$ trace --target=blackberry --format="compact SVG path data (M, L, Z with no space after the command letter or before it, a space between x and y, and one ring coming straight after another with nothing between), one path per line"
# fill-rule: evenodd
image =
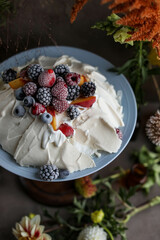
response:
M40 178L47 181L51 181L58 178L59 176L59 170L56 166L52 164L48 165L47 164L40 167Z
M27 73L29 78L34 81L38 81L37 80L40 74L44 71L43 67L38 64L33 64L29 66L27 70Z
M68 73L70 72L69 67L66 65L60 64L62 65L57 65L54 69L54 71L56 75L56 77L60 76L63 77Z
M68 86L68 93L67 100L74 100L79 97L80 93L80 86L76 85L74 86Z
M14 78L15 80L17 76L17 72L10 68L10 69L5 70L2 75L2 79L4 83L8 83L14 80Z
M50 105L52 98L51 89L46 87L43 87L38 89L36 97L39 102L45 106L45 107Z
M79 108L74 107L76 106L70 105L68 109L67 110L67 114L70 118L72 120L76 118L80 115L80 113L78 109Z
M92 82L85 82L81 87L81 94L86 97L93 96L96 90L96 85Z

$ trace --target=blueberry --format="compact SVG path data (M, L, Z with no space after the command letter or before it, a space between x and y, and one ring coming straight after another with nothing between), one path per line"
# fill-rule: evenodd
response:
M35 99L31 96L26 96L23 101L23 102L26 107L30 107L34 105L35 103Z
M41 115L41 119L43 122L48 124L52 122L53 118L51 114L47 113L44 113Z
M18 117L23 117L25 114L26 110L25 109L22 105L18 105L14 110L14 115Z
M22 101L24 99L25 95L24 91L23 93L23 88L19 88L14 91L14 96L15 94L16 99Z
M65 178L69 175L69 171L66 169L59 169L59 178L65 179L63 178Z

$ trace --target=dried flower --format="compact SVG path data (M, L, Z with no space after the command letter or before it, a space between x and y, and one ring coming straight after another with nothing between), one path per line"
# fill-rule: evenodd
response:
M75 180L75 185L76 189L80 195L81 195L85 198L89 198L95 195L97 190L96 185L95 186L92 182L92 179L88 176L78 179Z
M157 110L157 111L154 115L149 118L146 124L146 134L153 144L158 145L156 146L160 146L160 110Z
M158 0L115 0L110 4L109 8L113 10L111 11L115 13L121 13L125 15L122 18L116 22L119 24L133 28L133 32L128 32L132 34L126 41L143 41L147 40L152 42L152 47L157 49L158 56L160 56L160 27L159 29L160 21L160 1ZM103 4L109 2L111 2L111 0L102 0L101 3Z
M75 20L77 16L77 15L79 12L84 6L88 1L89 0L76 0L72 8L70 21L72 24Z
M104 213L102 209L101 210L97 210L91 213L91 219L93 222L94 223L98 223L102 222L102 221L104 217Z
M42 225L40 225L40 215L35 215L31 220L28 216L24 216L21 220L20 223L16 223L16 229L13 228L12 231L13 231L13 235L19 240L51 240L52 238L47 234L43 233L44 231L44 226Z
M89 226L89 227L84 228L80 233L77 239L78 240L107 240L107 234L101 227L97 226L91 227L93 226Z

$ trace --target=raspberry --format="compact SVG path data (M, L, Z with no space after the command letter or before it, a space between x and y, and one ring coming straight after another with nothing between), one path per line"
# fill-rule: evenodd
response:
M85 82L81 87L81 94L86 97L93 96L96 90L96 87L94 83L92 82Z
M51 165L44 165L40 167L40 178L47 181L51 181L58 178L59 176L59 170L56 166L52 164L53 165L49 164Z
M38 89L36 97L39 102L45 106L45 107L50 105L52 98L51 89L46 87L43 87Z
M57 112L61 113L65 111L66 111L69 106L68 102L66 100L62 100L62 101L55 98L52 99L52 104L54 108Z
M29 78L28 77L28 75L27 71L30 66L27 66L22 69L21 70L19 74L19 76L25 79Z
M57 83L55 86L54 85L51 91L52 95L53 96L60 100L65 100L67 98L68 92L67 88L66 88L64 83L62 82Z
M78 85L79 81L80 83L81 77L80 79L80 74L74 73L69 73L65 75L65 80L67 84L68 85L72 85L70 86L77 85Z
M49 69L44 71L39 75L38 80L38 82L41 87L52 87L56 80L56 76L53 70L51 69Z
M63 82L65 85L65 82L63 78L59 76L59 77L56 78L56 83ZM67 85L66 86L67 88Z
M31 110L31 113L34 115L38 115L45 112L46 108L45 110L45 106L39 103L35 103Z
M37 89L37 85L33 82L29 82L27 83L23 86L23 90L24 92L27 96L31 95L32 96L36 93Z
M38 81L37 80L40 74L44 71L43 67L42 67L38 64L33 64L29 66L27 70L28 77L32 80L34 81Z
M71 126L66 123L62 123L59 127L58 130L59 130L67 137L72 137L74 134L74 130Z
M5 70L2 75L2 78L4 83L8 83L14 80L14 78L15 80L17 76L17 72L10 68L10 69Z
M116 133L117 133L119 138L122 140L123 136L122 131L118 128L116 128Z
M60 64L62 65L57 65L54 69L54 71L57 77L60 76L64 77L66 74L70 72L69 67L66 65Z
M80 93L80 86L76 85L74 86L68 86L68 93L67 100L74 100L79 97Z
M71 104L67 110L67 114L70 118L72 120L78 117L80 114L79 110L74 106L72 105Z

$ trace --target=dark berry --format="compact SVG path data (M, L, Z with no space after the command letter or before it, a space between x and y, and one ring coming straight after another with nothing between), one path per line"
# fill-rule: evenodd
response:
M70 72L69 67L66 65L60 64L62 65L57 65L54 69L54 71L56 75L56 77L60 76L63 77L68 73Z
M47 124L51 123L53 119L52 115L46 112L41 115L41 119L43 122Z
M23 100L23 102L26 107L30 107L34 105L35 103L35 99L31 96L26 96Z
M23 117L24 116L26 112L25 108L21 105L17 105L19 106L15 106L17 107L15 108L13 113L14 113L15 116L19 117Z
M26 83L23 87L23 89L24 93L28 96L31 95L32 96L36 93L37 89L37 87L36 83L32 82L30 82Z
M76 118L80 115L80 113L78 109L79 108L74 107L76 106L70 105L68 109L67 110L67 114L70 118L72 120Z
M17 76L17 72L10 68L10 69L5 70L2 75L2 79L4 83L9 83L11 81L15 80Z
M69 171L66 169L59 169L59 178L65 179L63 178L65 178L69 175Z
M20 88L19 88L14 91L14 96L15 94L16 99L21 101L25 98L25 94L22 87Z
M81 86L81 90L80 90L82 95L86 97L91 96L93 96L96 90L96 85L92 82L86 82Z
M39 102L45 106L45 107L50 105L52 98L51 89L46 87L42 87L38 89L36 97Z
M27 73L29 78L34 81L38 81L37 80L40 74L44 71L43 67L38 64L33 64L29 66L27 70Z
M67 100L74 100L79 97L80 93L80 86L76 85L74 86L68 86L68 93Z
M65 80L67 84L68 85L72 85L70 86L77 85L78 85L79 81L80 83L81 77L80 79L80 74L71 72L71 73L66 74L65 76Z
M59 77L56 78L56 83L57 83L61 82L65 84L65 82L63 78L59 76Z
M40 167L40 178L46 181L51 181L58 178L59 176L59 170L56 166L52 164L48 165L47 164Z

